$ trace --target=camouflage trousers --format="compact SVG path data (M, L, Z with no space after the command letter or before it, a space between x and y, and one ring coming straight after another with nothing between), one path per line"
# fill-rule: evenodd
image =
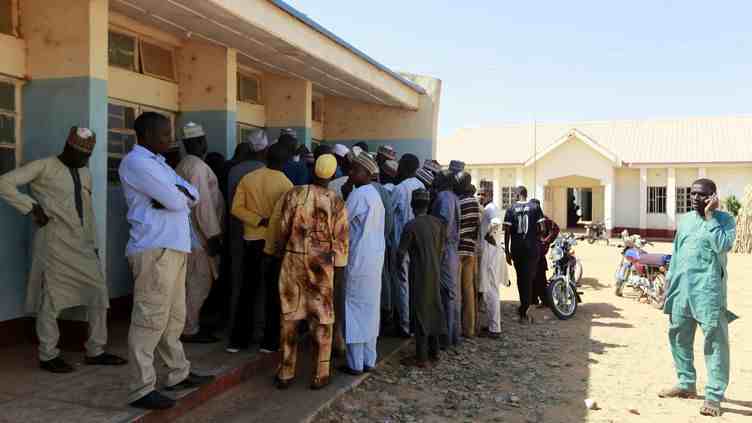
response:
M307 319L309 326L313 348L312 347L313 373L313 383L316 384L329 377L330 373L330 365L333 331L333 324L320 324L316 316L311 315ZM278 380L287 381L295 378L296 373L298 342L298 333L297 329L299 320L281 320L281 340L282 358L278 373Z

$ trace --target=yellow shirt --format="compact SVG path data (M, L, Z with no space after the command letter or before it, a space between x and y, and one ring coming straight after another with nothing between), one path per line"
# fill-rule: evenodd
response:
M237 188L230 213L244 223L244 238L249 241L264 240L266 236L267 228L258 224L263 218L270 219L275 205L280 198L294 186L283 172L264 167L254 171L242 178Z

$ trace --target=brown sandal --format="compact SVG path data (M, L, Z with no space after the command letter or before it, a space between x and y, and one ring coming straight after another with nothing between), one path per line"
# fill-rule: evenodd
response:
M691 399L696 397L696 391L685 390L677 387L673 387L671 388L665 389L659 392L658 395L661 398L674 398L687 399Z
M705 400L703 405L700 409L700 414L704 416L715 417L719 417L722 413L721 406L720 402Z

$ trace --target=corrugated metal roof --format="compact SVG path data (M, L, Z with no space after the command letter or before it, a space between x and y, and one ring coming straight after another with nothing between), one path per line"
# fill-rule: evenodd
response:
M694 118L577 122L522 124L494 127L460 129L452 136L440 139L437 146L437 158L442 164L456 158L470 164L520 164L526 161L573 130L577 130L612 152L626 165L636 164L683 163L752 162L752 116L732 116L728 117L704 117Z

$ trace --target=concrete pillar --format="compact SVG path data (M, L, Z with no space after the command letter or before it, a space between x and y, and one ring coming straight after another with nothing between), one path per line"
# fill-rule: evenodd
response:
M20 22L27 48L27 67L29 82L23 87L23 156L24 162L57 155L61 152L71 126L88 127L96 133L98 141L89 164L93 180L93 207L96 215L97 239L102 263L106 263L107 227L107 89L108 67L107 43L108 37L108 0L72 0L57 2L45 0L23 0Z
M604 207L604 223L606 227L607 231L611 232L615 226L614 218L615 196L614 188L614 184L613 180L606 183L604 187L603 201Z
M516 170L515 185L518 187L524 185L524 168L519 166Z
M493 196L495 204L500 208L502 207L501 188L501 169L497 167L498 168L493 168L493 174L492 178L493 182Z
M182 139L182 126L191 121L202 125L206 132L210 152L220 152L229 158L234 152L236 144L237 110L237 51L220 46L191 39L180 48L177 56L180 108L181 112L178 119L177 138Z
M647 199L647 194L648 190L647 183L647 168L640 168L640 194L639 213L640 230L647 230L647 208L648 204Z
M677 225L676 216L676 168L669 168L667 174L667 205L668 225L668 229L675 230Z
M470 171L472 183L476 186L476 189L480 189L480 176L479 169L477 168L471 168Z
M310 147L311 143L312 111L312 85L310 81L268 74L264 76L263 96L266 107L266 119L268 136L272 139L278 137L281 129L288 128L296 130L299 141Z

